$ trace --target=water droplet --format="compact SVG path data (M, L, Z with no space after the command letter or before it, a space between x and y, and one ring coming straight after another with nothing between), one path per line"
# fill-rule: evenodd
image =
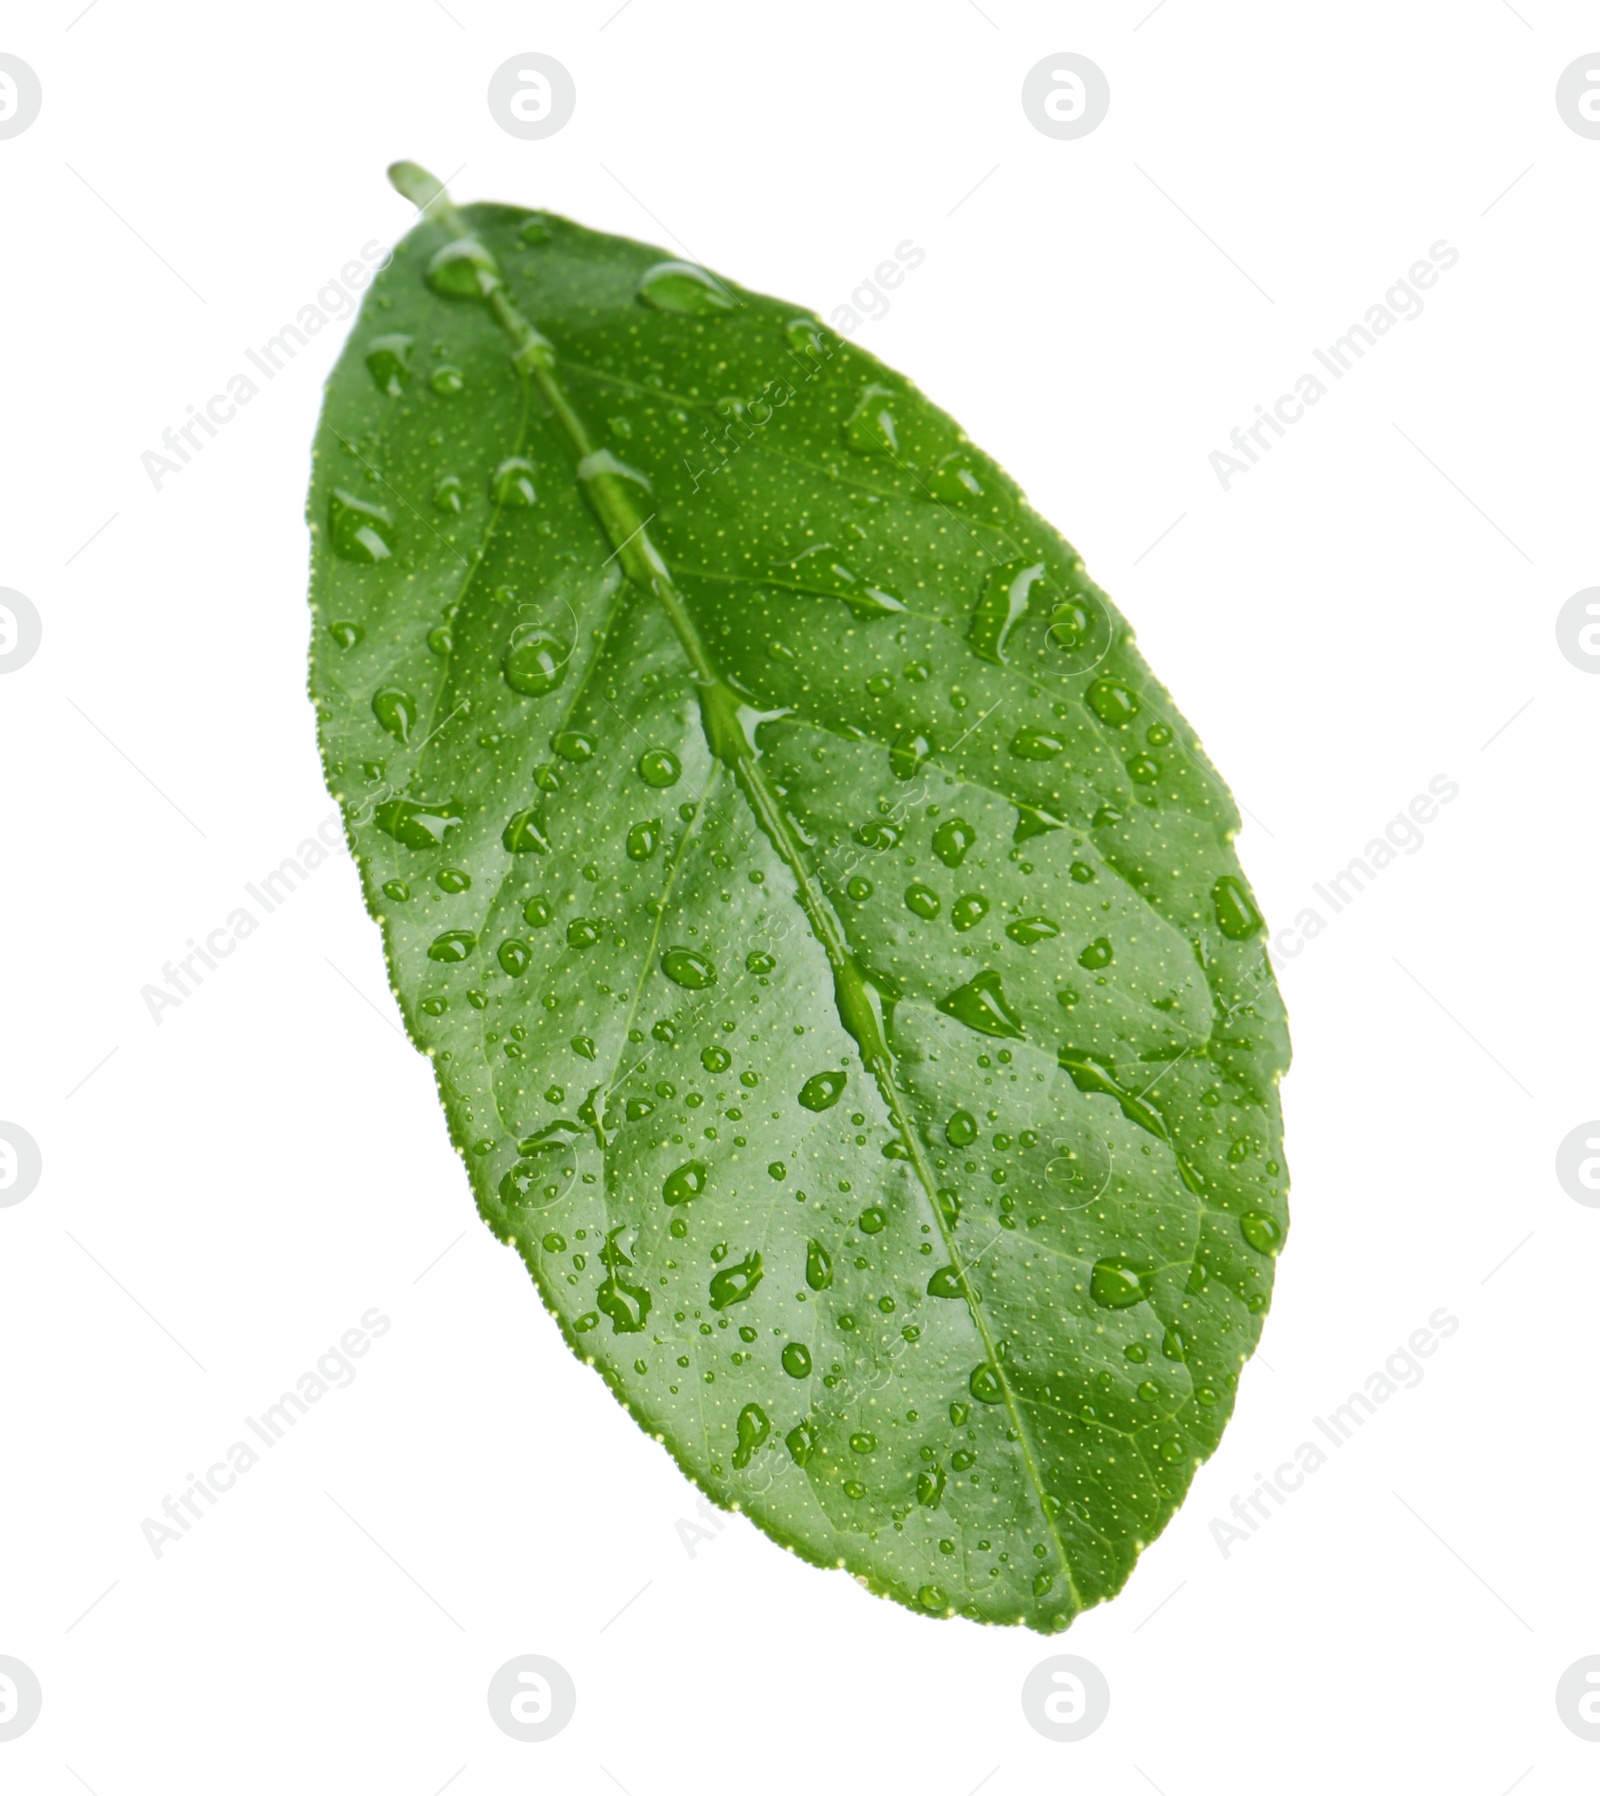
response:
M701 1063L705 1070L715 1074L727 1071L731 1064L731 1055L719 1046L707 1046L702 1052L700 1057Z
M1022 1039L1024 1035L1020 1020L1003 993L1000 976L996 971L986 969L971 980L936 1002L936 1009L979 1033L1007 1039Z
M513 456L500 461L491 478L491 495L498 503L514 508L527 508L535 504L537 496L534 483L535 468L525 457Z
M546 897L539 895L530 898L523 906L524 921L531 927L537 928L547 926L553 919L553 908Z
M958 931L965 932L977 925L988 912L990 907L987 898L978 893L969 893L957 898L951 907L951 922Z
M366 502L345 490L335 487L330 497L329 524L332 545L336 554L346 560L360 564L376 564L389 558L393 552L396 534L393 516L384 506Z
M925 920L932 920L938 916L941 906L938 894L930 888L919 883L915 883L908 887L904 895L906 905L912 912Z
M417 702L413 696L396 688L380 688L372 698L372 711L380 725L403 745L409 743L412 731L418 721L419 713Z
M532 952L528 943L516 938L506 938L497 949L497 960L502 969L513 978L521 977L531 962Z
M671 751L664 748L651 748L642 753L636 766L640 777L649 786L660 789L669 788L678 782L682 772L681 763Z
M760 1406L753 1403L747 1405L741 1410L737 1419L737 1444L732 1463L736 1469L744 1469L760 1446L766 1441L770 1433L770 1421Z
M1078 956L1078 964L1088 970L1094 970L1110 965L1114 957L1112 945L1107 937L1100 937L1091 942Z
M1135 1271L1115 1261L1102 1260L1095 1263L1092 1269L1090 1293L1095 1302L1108 1309L1123 1309L1145 1301L1147 1293L1139 1276Z
M463 820L460 805L453 803L431 806L404 800L390 800L376 807L372 816L375 826L408 849L417 850L434 849L441 845L448 830Z
M1044 761L1054 759L1064 751L1066 744L1062 739L1043 729L1032 727L1025 727L1017 732L1009 745L1009 752L1015 757L1032 761Z
M1230 940L1241 941L1249 939L1262 929L1263 919L1240 880L1226 874L1217 880L1212 893L1213 908L1219 930Z
M871 881L862 876L855 876L848 881L845 888L847 895L856 902L863 902L872 896L874 888Z
M943 456L936 465L929 480L929 489L933 497L942 503L959 505L982 497L984 493L982 469L976 457L968 451L958 449Z
M1061 932L1059 926L1045 916L1019 917L1007 925L1005 932L1010 939L1022 945L1029 945L1058 936Z
M390 880L383 883L382 889L387 897L396 902L403 902L408 901L411 895L409 886L404 880Z
M451 894L458 894L470 889L472 882L470 876L462 869L447 867L438 870L435 875L435 883L442 890Z
M948 1605L946 1595L939 1587L929 1584L918 1589L917 1598L919 1605L931 1612L943 1611Z
M866 581L845 562L833 544L815 544L795 558L782 572L806 590L843 598L857 615L864 618L903 613L907 607L896 594Z
M806 1269L806 1283L814 1292L829 1288L833 1281L833 1268L831 1256L820 1243L813 1239L807 1242Z
M712 1276L709 1285L709 1300L712 1308L719 1311L746 1300L751 1296L763 1277L762 1257L757 1251L747 1254L741 1262L721 1269Z
M571 650L559 635L543 625L526 625L514 632L505 656L502 670L505 681L514 691L527 696L542 696L557 688L565 678Z
M518 235L520 243L529 246L534 246L548 241L554 235L552 221L545 215L536 213L529 216L520 229Z
M736 309L738 302L733 293L704 269L691 263L669 259L654 265L640 278L636 296L639 301L659 311L690 316L707 316Z
M426 640L429 651L442 658L446 658L453 652L454 642L452 632L448 626L440 625L429 631Z
M1136 783L1147 785L1155 784L1159 779L1162 765L1152 757L1141 753L1129 759L1126 764L1129 777Z
M624 1282L613 1269L601 1284L596 1295L596 1306L611 1320L615 1334L643 1332L651 1305L651 1296L645 1288Z
M858 1226L863 1234L872 1235L882 1231L887 1223L887 1216L884 1210L876 1206L871 1206L863 1211L858 1219Z
M415 339L408 335L396 333L380 336L372 340L363 359L378 389L391 397L399 397L411 378L409 355Z
M706 957L684 947L672 947L662 955L662 969L668 978L681 987L691 990L702 990L716 983L717 973L715 966Z
M525 808L509 819L502 833L502 845L509 853L537 852L544 855L551 851L551 845L540 820L538 805Z
M347 621L335 621L328 626L330 635L340 649L351 649L362 640L364 633L360 625Z
M582 950L594 946L601 940L603 931L600 923L586 918L577 918L569 921L566 931L566 941L568 946L575 950Z
M462 391L465 385L465 377L460 369L449 365L442 365L434 370L429 378L429 386L434 393L441 396L452 396Z
M1087 701L1097 717L1106 724L1116 726L1129 722L1139 713L1140 707L1137 697L1127 686L1111 678L1101 678L1089 687Z
M799 1466L804 1467L814 1452L816 1444L815 1430L807 1422L801 1422L785 1436L785 1443L794 1462Z
M1002 665L1006 664L1005 644L1012 630L1027 612L1036 586L1044 577L1043 561L1013 560L995 568L986 576L981 595L969 621L967 639L974 653L987 660Z
M827 352L823 329L819 322L811 318L799 317L789 321L785 327L785 336L790 348L803 357L814 358L824 357Z
M780 1358L783 1369L790 1377L801 1379L810 1375L812 1368L812 1359L808 1348L799 1342L789 1342L782 1350Z
M432 498L436 509L457 515L464 509L464 487L460 477L453 475L447 475L440 478L434 488Z
M948 1299L958 1299L965 1296L960 1275L954 1265L941 1268L932 1275L927 1286L927 1295Z
M868 1454L876 1450L877 1444L876 1436L867 1432L855 1432L850 1435L849 1444L852 1450L859 1454Z
M494 258L484 246L470 239L459 239L443 246L431 259L425 273L426 284L435 292L447 297L474 298L487 297L500 283L500 274Z
M629 828L625 841L625 851L628 858L635 861L645 861L651 858L656 852L662 837L662 825L656 820L637 822Z
M709 1179L709 1170L704 1162L692 1160L679 1167L667 1176L663 1183L662 1192L665 1201L670 1207L686 1203L706 1190Z
M945 1126L945 1136L948 1143L956 1148L964 1148L976 1141L978 1134L978 1125L972 1114L964 1109L957 1109L948 1119Z
M1240 1217L1240 1231L1250 1246L1263 1254L1274 1256L1281 1242L1282 1233L1277 1222L1267 1213L1259 1211L1249 1211Z
M933 851L946 866L953 869L960 866L978 838L976 829L964 819L957 817L946 820L935 829L932 839Z
M941 1501L946 1481L946 1472L941 1464L919 1472L916 1487L918 1505L929 1508L937 1508Z
M906 781L915 778L933 751L930 740L920 732L907 729L897 733L889 752L890 771L896 779Z
M579 480L590 481L604 475L611 476L633 482L646 493L652 492L651 482L643 472L621 461L609 449L599 449L579 460L575 471Z
M553 736L550 745L553 752L562 758L574 763L581 763L593 758L599 745L593 736L578 730L564 730Z
M777 963L773 956L755 949L746 956L745 964L747 971L757 975L767 975L774 971ZM753 1077L746 1075L746 1083L754 1083Z
M798 1103L811 1112L824 1112L838 1102L847 1085L847 1074L841 1071L830 1070L813 1075L804 1082L798 1095Z
M900 397L890 388L874 383L863 388L853 411L843 426L846 443L854 450L869 454L898 453L900 446L900 432L894 409Z
M455 930L442 933L431 943L427 951L429 959L447 963L458 963L470 957L476 948L476 936L468 931Z
M1003 1403L1005 1396L1005 1388L997 1368L989 1362L985 1362L974 1368L969 1378L969 1389L972 1395L980 1401L989 1404Z

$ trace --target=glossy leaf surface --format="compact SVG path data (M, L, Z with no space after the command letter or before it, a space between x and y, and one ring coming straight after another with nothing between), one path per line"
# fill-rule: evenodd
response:
M431 1061L485 1222L521 1254L568 1341L702 1488L817 1565L838 1565L919 1612L1057 1629L1119 1588L1218 1440L1265 1309L1288 1221L1276 1086L1289 1050L1258 914L1231 849L1235 807L1105 595L997 465L906 381L796 307L746 291L644 245L503 205L454 210L421 171L401 164L394 178L427 212L375 283L329 386L311 483L313 687L329 783L341 803L408 1029Z

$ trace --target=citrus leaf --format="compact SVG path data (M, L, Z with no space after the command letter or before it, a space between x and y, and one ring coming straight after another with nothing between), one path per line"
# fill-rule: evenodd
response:
M313 688L324 754L409 1031L432 1065L485 1222L521 1255L568 1342L704 1490L793 1550L921 1611L1055 1630L1120 1587L1217 1442L1260 1328L1287 1222L1277 1091L1288 1044L1257 911L1232 852L1235 807L1105 595L999 468L905 380L804 313L634 242L503 205L457 210L421 169L390 171L424 215L376 281L329 385L311 480Z

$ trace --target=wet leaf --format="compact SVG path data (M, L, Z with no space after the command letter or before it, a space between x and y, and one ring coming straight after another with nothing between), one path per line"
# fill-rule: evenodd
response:
M1260 1327L1288 1217L1276 1087L1289 1050L1257 909L1231 850L1235 806L1106 596L995 463L902 378L804 313L629 241L500 205L455 210L420 170L400 164L394 180L426 213L375 283L328 388L311 490L314 695L324 752L412 1038L428 1054L483 1217L524 1259L568 1341L697 1483L803 1556L921 1611L1055 1630L1120 1587L1217 1442Z

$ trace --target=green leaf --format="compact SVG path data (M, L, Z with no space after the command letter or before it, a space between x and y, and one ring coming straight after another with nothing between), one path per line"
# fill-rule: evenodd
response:
M1231 799L1084 564L988 456L902 378L804 313L633 242L504 205L455 210L429 176L400 164L393 177L425 213L376 281L329 386L311 481L313 688L324 753L410 1033L429 1057L484 1220L522 1256L568 1342L703 1489L815 1564L840 1567L915 1610L1055 1630L1120 1587L1217 1442L1260 1328L1288 1221L1276 1086L1289 1052L1258 913L1229 845L1238 823Z

